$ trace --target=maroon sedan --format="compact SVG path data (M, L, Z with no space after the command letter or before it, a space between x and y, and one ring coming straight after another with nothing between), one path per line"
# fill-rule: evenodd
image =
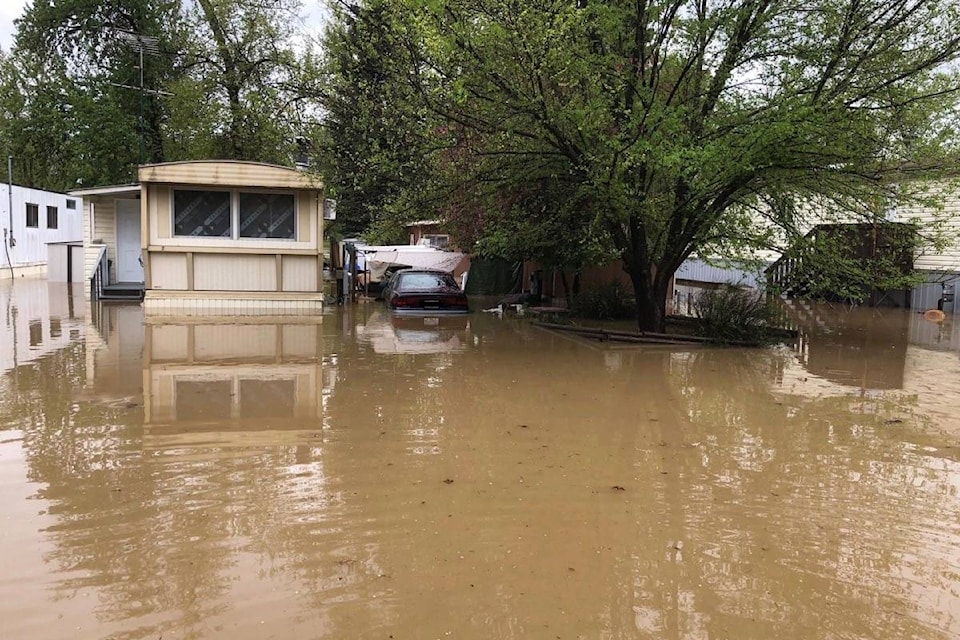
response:
M390 311L399 315L443 315L468 313L468 301L466 296L449 273L441 271L410 269L404 269L395 273L384 288L383 297Z

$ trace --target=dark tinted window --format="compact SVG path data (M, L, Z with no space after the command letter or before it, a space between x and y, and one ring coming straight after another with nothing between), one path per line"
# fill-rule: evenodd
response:
M245 238L266 238L295 239L295 211L294 196L290 194L248 193L241 192L239 196L239 221L240 231L239 236Z
M454 279L449 274L441 273L416 272L401 274L397 289L401 291L445 289L457 289L459 288Z
M31 203L26 203L26 227L33 228L37 228L39 225L39 205Z
M231 237L231 217L230 196L229 192L184 190L175 190L174 195L174 236Z

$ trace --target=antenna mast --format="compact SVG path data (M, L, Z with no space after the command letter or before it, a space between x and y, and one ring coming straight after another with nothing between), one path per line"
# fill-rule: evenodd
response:
M138 124L140 160L140 164L146 163L145 133L144 100L146 95L161 96L173 95L166 91L146 89L144 82L144 53L155 56L160 55L159 41L157 37L138 34L134 32L115 28L113 30L119 39L128 46L136 50L139 56L139 86L135 86L112 82L107 83L113 86L121 88L137 90L140 94Z

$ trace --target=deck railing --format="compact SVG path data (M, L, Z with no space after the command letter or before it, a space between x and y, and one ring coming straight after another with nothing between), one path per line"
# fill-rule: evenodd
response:
M821 227L817 226L806 233L802 240L782 254L780 258L768 267L765 272L766 278L766 289L768 293L778 296L791 296L798 293L795 289L802 287L803 283L799 281L803 274L804 257L802 249L805 243L821 231Z
M96 266L90 279L91 293L91 299L95 301L101 298L105 287L109 282L109 266L105 246L101 246L99 252Z

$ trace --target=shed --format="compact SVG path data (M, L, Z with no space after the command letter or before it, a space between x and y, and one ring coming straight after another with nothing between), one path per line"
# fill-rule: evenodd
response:
M84 249L82 241L69 241L67 242L55 242L47 243L47 253L48 257L47 276L50 282L60 282L79 283L84 282Z

